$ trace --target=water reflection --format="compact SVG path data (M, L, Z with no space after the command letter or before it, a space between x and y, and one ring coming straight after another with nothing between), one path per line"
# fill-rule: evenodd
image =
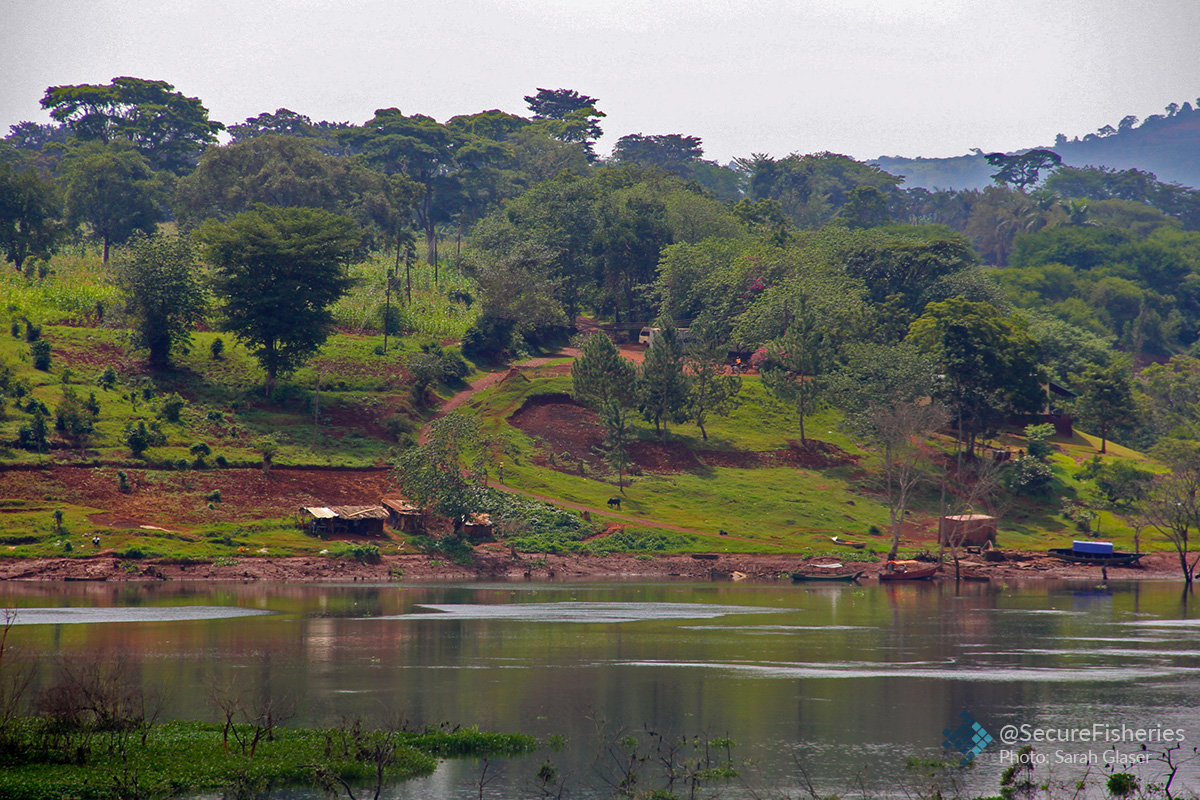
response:
M729 735L740 742L737 755L754 759L757 785L798 792L797 758L828 791L846 791L858 778L889 789L908 755L941 756L942 732L965 708L993 732L1008 724L1087 727L1095 723L1183 727L1192 741L1200 740L1200 655L1194 611L1181 605L1177 584L1114 584L1101 592L1085 583L1047 582L1007 586L991 584L808 588L779 584L596 583L337 586L26 584L0 585L0 604L17 607L25 623L10 634L19 646L44 658L43 686L56 658L125 658L135 663L144 684L173 688L169 715L213 719L206 686L238 684L263 696L298 700L297 722L327 725L357 716L375 723L397 714L418 725L450 721L487 728L569 736L573 747L555 758L580 782L594 781L592 763L606 731L647 726L672 733ZM477 777L471 764L451 763L428 781L396 789L399 797L460 797ZM970 777L984 793L995 794L999 746L984 751ZM542 755L515 764L484 796L511 797ZM602 785L574 790L574 797L605 797ZM96 624L67 624L82 617Z

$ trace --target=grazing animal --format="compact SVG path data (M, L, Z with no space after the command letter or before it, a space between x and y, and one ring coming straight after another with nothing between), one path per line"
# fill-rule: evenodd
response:
M722 536L729 536L728 532L723 529L719 529L719 535Z
M620 511L621 507L621 498L617 497L613 497L607 500L607 505L611 508L615 508Z
M95 536L97 537L93 537L92 542L93 546L98 547L101 541L99 536Z

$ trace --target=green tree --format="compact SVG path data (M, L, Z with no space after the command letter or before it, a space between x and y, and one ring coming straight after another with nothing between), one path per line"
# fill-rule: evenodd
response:
M627 359L623 358L607 334L599 332L590 336L583 345L580 357L574 360L571 365L572 393L576 401L598 412L611 402L628 408L632 406L635 394L636 369Z
M167 368L171 364L172 351L187 350L195 323L204 317L206 298L192 242L188 237L181 235L155 235L134 238L128 247L118 252L113 271L115 282L124 299L126 312L133 321L136 345L147 348L151 366L156 369Z
M405 450L396 460L394 477L406 497L424 510L448 518L453 522L455 534L461 536L463 524L470 515L486 508L488 467L491 463L490 449L474 417L456 413L438 419L431 424L428 443Z
M523 97L533 115L533 119L538 122L537 128L562 141L582 143L590 159L594 157L592 145L603 133L598 121L606 115L596 109L597 99L583 95L574 90L538 88L535 95Z
M700 429L703 440L707 440L705 422L710 413L725 417L736 408L742 383L740 378L726 373L729 348L728 339L711 315L706 314L694 321L689 331L689 342L684 352L684 361L690 380L688 399L688 416Z
M655 323L659 330L646 352L638 380L638 405L644 419L653 422L657 431L665 436L667 424L671 422L679 423L686 420L690 381L684 371L684 356L678 333L672 321L668 319L660 319Z
M54 252L62 233L60 219L60 201L57 189L52 181L42 178L35 168L27 168L22 171L7 163L0 163L0 246L5 258L19 270L27 258L34 257L46 259Z
M266 373L266 393L274 390L277 376L294 370L321 347L331 330L333 319L330 307L349 290L346 266L359 255L362 234L354 220L317 209L260 206L224 222L209 220L197 234L206 247L207 258L216 267L215 290L223 301L224 327L246 343Z
M1172 474L1155 477L1142 511L1146 522L1162 534L1176 550L1185 582L1190 586L1199 557L1189 561L1192 529L1200 525L1200 442L1169 439L1159 443L1154 450L1154 455L1171 466Z
M1127 427L1136 424L1137 408L1133 392L1133 381L1129 363L1124 360L1116 360L1106 367L1093 366L1073 381L1078 394L1074 407L1075 416L1086 424L1095 425L1099 431L1102 440L1101 453L1105 453L1109 432L1115 426Z
M929 436L949 419L948 411L942 404L930 401L936 367L933 359L910 344L881 345L857 343L846 348L844 365L830 376L830 392L836 405L843 411L844 424L880 456L879 482L889 506L891 538L888 558L894 560L897 554L906 512L914 492L928 479L926 443Z
M1062 164L1061 157L1052 151L1041 149L1033 149L1021 154L1009 155L1002 153L992 153L984 156L988 163L997 169L992 178L996 183L1015 186L1018 190L1023 191L1038 182L1040 173L1044 170L1052 170Z
M63 160L60 171L65 187L66 208L70 224L88 223L93 237L102 242L104 263L108 262L111 245L124 243L137 231L152 233L157 223L164 218L164 189L141 155L128 144L115 142L110 144L90 143L72 149Z
M922 316L912 323L907 339L925 352L934 356L941 370L942 380L935 394L951 409L957 422L959 439L972 454L977 437L999 422L1006 412L1031 413L1039 410L1045 402L1037 362L1037 342L1029 335L1023 320L1005 316L991 304L952 298L940 303L930 303Z
M684 177L691 176L691 166L700 161L703 155L702 143L700 137L675 134L646 136L638 133L624 136L619 139L614 147L612 157L614 161L634 164L646 167L657 167Z
M846 221L850 228L870 228L888 224L893 220L888 209L888 199L880 189L874 186L858 186L849 192L846 204L840 210L838 216Z
M177 218L185 227L195 227L211 216L223 220L261 203L274 206L319 208L336 213L349 214L370 195L385 191L381 176L350 160L324 154L309 140L279 135L265 135L206 150L197 168L176 183L174 208Z
M225 129L221 123L208 120L208 111L198 98L185 97L166 82L118 76L108 85L69 85L48 87L40 103L57 122L69 125L78 139L105 143L124 138L134 145L155 169L165 169L180 175L189 171L204 148L216 141L216 134Z
M762 371L762 379L765 386L779 401L791 405L798 415L801 442L806 444L805 418L817 411L823 402L824 388L823 380L828 358L828 346L823 332L814 313L808 307L805 297L801 295L797 311L785 334L767 346L769 360L772 365Z
M618 472L618 486L621 493L625 494L625 475L633 461L628 448L634 439L633 429L630 420L631 409L615 400L609 400L600 409L599 416L606 432L605 438L601 449L606 463Z

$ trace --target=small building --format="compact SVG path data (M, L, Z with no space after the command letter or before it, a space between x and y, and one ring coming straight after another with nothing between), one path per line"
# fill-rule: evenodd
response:
M963 514L959 515L948 515L941 518L939 525L939 543L944 546L963 546L976 547L995 546L997 535L997 521L995 517L981 514Z
M463 532L466 539L471 542L479 542L492 541L494 537L494 526L489 514L476 513L469 516L463 525Z
M410 534L417 534L423 532L425 525L425 513L417 507L400 498L384 498L381 502L388 512L388 524L395 530Z
M381 506L365 506L304 507L301 512L307 519L311 535L319 536L342 535L384 536L384 523L388 518L388 510Z

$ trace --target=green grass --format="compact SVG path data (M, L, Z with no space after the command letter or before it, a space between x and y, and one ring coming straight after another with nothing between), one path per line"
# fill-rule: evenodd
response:
M653 521L661 532L678 534L667 549L676 551L783 552L816 552L830 549L829 536L864 540L875 550L885 550L888 538L866 538L871 526L889 530L889 514L872 481L878 465L877 456L859 446L844 430L838 412L827 409L806 419L807 436L838 446L857 459L857 463L818 470L783 468L706 468L674 474L646 474L634 477L623 498L621 515ZM540 377L534 372L532 380L511 380L483 394L474 405L490 435L498 442L497 456L505 461L505 483L521 490L604 511L609 498L619 495L615 474L568 474L533 462L539 446L532 437L506 421L530 396L571 392L569 376ZM1001 546L1018 549L1046 549L1082 535L1063 514L1059 498L1084 497L1086 488L1074 473L1098 450L1099 439L1079 432L1069 440L1055 439L1057 450L1049 459L1055 475L1054 487L1045 497L1013 497L1002 500ZM744 379L741 405L729 418L712 418L706 443L694 425L671 426L666 440L696 449L727 450L775 450L800 437L794 412L773 402L756 376ZM1101 535L1123 547L1132 547L1132 531L1119 516L1104 510L1099 521ZM939 510L939 488L931 483L921 489L913 501L912 510L933 522ZM1143 456L1110 443L1108 458L1134 458L1162 470ZM1166 543L1143 531L1141 549L1162 549ZM1024 448L1024 438L1015 432L1001 436L1001 443ZM639 438L657 440L653 427L639 422L636 433ZM909 545L905 553L936 547L936 542ZM566 550L583 548L568 541L560 544ZM953 442L943 438L939 445L950 451ZM597 515L593 522L613 522Z
M476 729L408 731L274 727L250 748L256 732L251 725L238 725L227 738L221 724L174 721L150 728L143 743L140 730L84 732L56 729L47 721L20 718L8 725L0 758L0 798L7 800L107 800L124 797L169 797L202 792L225 792L232 796L257 796L269 790L293 787L339 788L338 781L367 790L375 784L377 763L369 754L376 751L392 754L384 763L385 784L433 773L440 758L485 755L515 756L533 751L538 745L532 737L515 734L484 733Z

